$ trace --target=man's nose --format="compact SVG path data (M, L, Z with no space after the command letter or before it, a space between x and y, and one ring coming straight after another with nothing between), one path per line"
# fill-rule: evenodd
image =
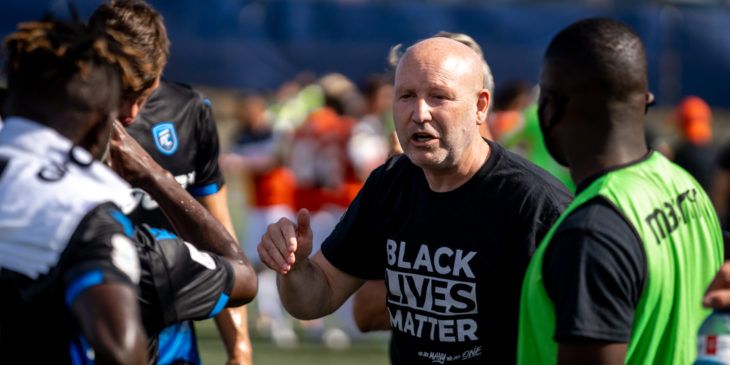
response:
M418 98L415 104L415 109L413 114L413 118L415 122L422 123L431 120L430 106L424 98Z
M134 119L139 111L139 106L136 102L132 101L126 101L121 103L119 110L119 119L128 117Z

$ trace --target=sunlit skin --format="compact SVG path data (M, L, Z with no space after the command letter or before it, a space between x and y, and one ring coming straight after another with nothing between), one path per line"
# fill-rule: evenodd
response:
M142 108L149 97L159 85L160 77L158 76L154 84L148 88L138 92L123 92L118 114L118 120L126 127L134 123L134 121L139 112Z
M393 109L396 132L404 152L414 164L422 168L433 191L450 191L464 183L479 170L488 157L489 147L479 134L478 127L485 118L490 97L488 91L482 88L482 76L481 61L476 53L468 47L456 41L444 38L432 38L418 43L407 50L396 69Z

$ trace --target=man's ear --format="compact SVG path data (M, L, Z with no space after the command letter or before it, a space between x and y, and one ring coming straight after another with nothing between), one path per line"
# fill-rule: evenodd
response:
M647 92L646 97L646 104L649 105L654 105L655 103L655 97L653 93L651 92Z
M476 121L478 125L480 125L486 122L488 112L491 101L491 96L490 92L486 89L482 89L478 94L477 105L477 119Z
M653 93L647 91L646 96L645 106L645 110L644 114L647 114L648 112L649 107L655 105L655 98Z

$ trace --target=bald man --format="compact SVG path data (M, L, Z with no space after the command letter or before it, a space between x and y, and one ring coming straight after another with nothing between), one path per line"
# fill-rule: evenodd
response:
M544 58L540 82L539 119L546 145L555 159L568 167L577 188L577 197L540 245L526 273L521 302L518 357L519 364L688 364L695 360L698 327L709 311L701 307L703 293L721 264L723 255L722 237L717 217L705 192L688 173L646 146L644 135L644 114L653 97L648 90L646 53L640 38L629 26L611 19L594 18L577 22L560 32L550 44Z
M269 227L258 247L263 262L278 273L279 291L285 307L293 316L303 319L317 318L333 312L368 279L385 279L388 291L386 300L393 329L391 359L394 364L428 364L515 363L516 332L520 285L526 267L537 243L560 214L571 198L569 191L548 173L480 136L479 127L488 108L491 94L483 87L481 59L473 50L457 41L439 37L422 41L406 50L396 69L393 109L396 130L405 153L393 157L374 171L335 229L311 258L312 236L309 213L305 210L299 211L296 223L283 219Z

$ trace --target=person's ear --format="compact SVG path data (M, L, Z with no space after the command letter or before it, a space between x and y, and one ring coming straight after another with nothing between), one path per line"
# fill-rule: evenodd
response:
M486 122L489 107L491 103L491 95L487 89L482 89L479 93L477 97L477 118L476 122L478 126Z
M655 105L655 97L653 93L649 92L646 93L645 113L646 115L648 112L649 107Z

